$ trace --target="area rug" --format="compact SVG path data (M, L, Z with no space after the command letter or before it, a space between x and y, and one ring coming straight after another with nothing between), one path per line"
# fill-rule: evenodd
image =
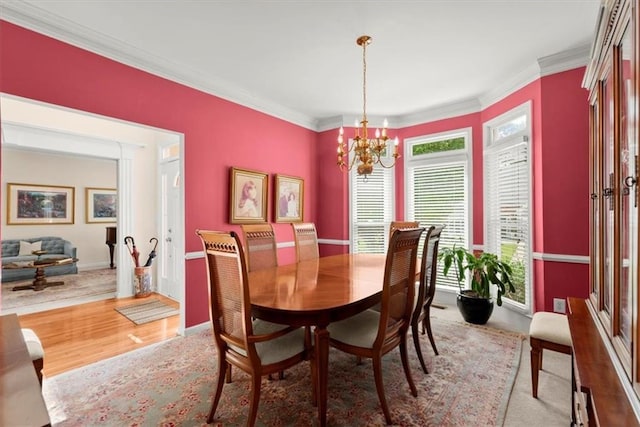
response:
M217 369L216 352L209 330L186 337L180 337L45 379L43 393L54 426L205 426L213 394ZM421 335L421 342L430 374L423 374L411 342L409 346L410 365L418 391L418 398L412 397L404 376L398 351L394 350L383 358L384 385L393 421L401 426L486 426L501 425L518 368L523 335L433 318L432 324L440 354L434 357L427 337ZM386 424L378 401L370 360L357 365L355 357L330 349L328 393L328 426L380 426ZM311 403L310 365L306 362L286 370L284 381L263 379L257 426L318 426L316 409ZM248 411L250 378L238 369L233 369L233 382L224 386L214 425L235 426L245 424Z
M162 319L179 314L179 310L157 299L152 299L139 303L115 308L115 310L126 317L137 325L138 325Z
M115 293L117 281L115 269L100 269L81 272L77 274L71 274L48 277L47 280L54 281L64 281L65 285L46 288L40 291L27 290L17 291L11 291L15 286L32 284L33 279L7 282L2 284L1 305L3 312L18 308L24 309L33 306L54 302L58 303L64 300L84 298L102 294Z

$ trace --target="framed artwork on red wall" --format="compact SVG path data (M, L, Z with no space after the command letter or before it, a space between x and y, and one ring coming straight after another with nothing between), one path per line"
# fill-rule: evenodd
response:
M243 169L232 167L230 179L230 223L235 224L260 223L267 222L268 188L268 174L262 172Z
M303 222L304 192L304 180L298 177L276 174L275 179L275 198L274 202L275 212L275 221L280 223L285 222Z

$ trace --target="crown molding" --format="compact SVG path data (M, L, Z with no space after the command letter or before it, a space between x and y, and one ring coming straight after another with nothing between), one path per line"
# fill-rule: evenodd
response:
M317 120L267 100L261 99L230 83L183 67L169 60L135 48L116 39L98 33L88 28L52 14L40 8L21 1L0 2L0 15L2 19L15 24L135 68L207 93L269 115L315 131Z
M481 110L481 106L479 102L478 98L470 98L465 100L441 105L402 116L398 116L394 118L394 127L400 127L400 128L422 124L444 119L460 116L477 112Z
M587 65L589 61L591 52L591 44L585 44L578 47L537 59L538 61L541 76L545 76L581 67Z
M348 116L333 116L318 120L317 125L317 131L320 132L337 129L344 125L344 123L347 123L346 118Z

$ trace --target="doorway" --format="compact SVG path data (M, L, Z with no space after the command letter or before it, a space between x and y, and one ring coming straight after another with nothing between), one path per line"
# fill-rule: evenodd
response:
M160 213L148 211L157 205L158 191L152 190L160 187L159 173L141 173L138 166L144 161L150 160L154 170L158 170L157 147L174 146L182 147L183 136L177 133L123 121L4 94L0 94L0 108L3 112L2 125L2 146L88 156L116 160L118 165L118 195L117 226L118 242L123 242L124 236L139 233L141 242L162 234L159 219ZM133 295L132 273L130 268L117 268L117 297L125 297ZM174 229L174 246L177 254L184 253L184 224L181 220ZM184 256L175 256L175 263L180 265L176 268L175 275L179 288L184 287ZM131 266L130 256L123 244L116 253L116 266ZM181 288L176 299L180 304L180 321L179 334L184 334L184 303L182 299L184 293ZM181 203L176 209L184 218L183 185L176 189L178 197L171 200ZM179 170L183 166L178 162ZM150 216L155 220L150 222Z

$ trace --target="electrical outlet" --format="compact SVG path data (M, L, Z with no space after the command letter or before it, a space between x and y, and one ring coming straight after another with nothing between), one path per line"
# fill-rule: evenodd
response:
M566 311L565 300L560 298L554 298L553 301L553 311L557 313L563 313L563 315Z

